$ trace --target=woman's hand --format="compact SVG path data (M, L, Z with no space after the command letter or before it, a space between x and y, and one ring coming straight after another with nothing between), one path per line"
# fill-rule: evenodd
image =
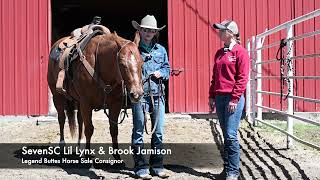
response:
M209 102L208 103L210 112L214 111L216 106L215 107L215 102L214 98L209 98Z
M232 102L229 102L228 109L228 110L230 113L234 113L236 109L237 104Z
M157 78L160 78L161 76L161 75L160 71L156 71L152 74Z

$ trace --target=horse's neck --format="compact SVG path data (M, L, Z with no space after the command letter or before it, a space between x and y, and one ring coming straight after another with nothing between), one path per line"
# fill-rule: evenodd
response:
M100 71L104 71L107 75L108 74L105 78L107 80L114 83L122 80L121 75L120 69L119 66L118 55L114 56L112 56L112 59L107 59L106 61L102 61L100 65ZM112 40L116 42L118 47L117 52L121 48L120 44L117 43L125 43L121 41L123 40L116 40L116 37L112 37L109 39L106 40ZM107 70L109 72L105 72L105 67L107 67L112 68Z

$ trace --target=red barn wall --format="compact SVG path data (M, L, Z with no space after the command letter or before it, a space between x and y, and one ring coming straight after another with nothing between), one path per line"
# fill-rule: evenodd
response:
M50 23L49 19L50 9L50 0L0 0L0 12L1 16L0 21L0 69L1 73L0 82L0 115L41 115L48 114L48 89L46 77L47 69L48 54L50 43Z
M232 19L236 21L239 27L243 46L245 46L248 38L272 28L280 24L320 8L320 1L286 0L268 0L262 1L250 0L168 0L168 36L169 56L172 69L178 69L183 68L185 71L178 76L172 76L169 83L169 112L208 112L208 91L211 80L214 54L222 45L214 30L210 27L214 22L220 22L225 19ZM312 98L320 98L320 91L316 91L316 87L320 87L319 80L296 80L295 85L294 94L300 96ZM303 61L301 60L295 62L295 67L296 75L301 76L312 76L319 75L319 70L320 66L319 59L314 58ZM297 41L295 45L296 55L312 53L319 53L319 43L316 43L317 36L305 40ZM320 21L319 17L295 27L295 34L297 35L317 30L320 28ZM295 111L320 111L320 105L308 102L296 101L295 106ZM272 108L281 109L279 97L270 95L263 95L263 104ZM279 76L279 63L273 63L262 66L264 76ZM263 90L276 92L280 92L280 85L279 80L263 80ZM273 35L266 39L264 44L275 42L286 37L285 30ZM263 51L263 60L275 59L276 55L277 47Z

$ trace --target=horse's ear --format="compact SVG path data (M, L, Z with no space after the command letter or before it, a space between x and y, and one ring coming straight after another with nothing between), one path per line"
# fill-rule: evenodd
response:
M141 38L139 32L140 31L136 31L135 34L134 43L138 46Z
M117 33L115 32L117 31L114 31L114 35L117 37L118 37Z

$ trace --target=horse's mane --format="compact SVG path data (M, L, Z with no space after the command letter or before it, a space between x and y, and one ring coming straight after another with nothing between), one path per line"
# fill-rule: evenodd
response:
M101 36L103 40L108 41L114 41L120 46L125 43L129 41L130 40L125 39L120 36L118 36L116 32L112 32L114 33L105 34Z
M112 32L114 33L103 34L93 37L92 42L94 44L99 44L102 49L101 45L102 46L117 48L118 49L114 49L115 51L119 51L125 46L130 49L131 53L133 54L136 59L141 59L139 51L135 43L120 36L118 36L116 32ZM65 39L69 37L68 35L68 37L64 37L55 42L53 46L51 47L56 47L57 46ZM121 51L124 52L129 52L127 51ZM50 50L52 51L53 48Z
M138 50L138 48L134 48L135 45L136 47L136 43L126 39L116 34L118 33L114 32L112 33L103 35L103 40L108 41L112 41L116 42L119 48L119 49L125 45L126 43L127 45L128 46L135 57L135 58L139 58L140 54ZM131 42L133 43L130 43ZM127 44L128 43L130 44Z

